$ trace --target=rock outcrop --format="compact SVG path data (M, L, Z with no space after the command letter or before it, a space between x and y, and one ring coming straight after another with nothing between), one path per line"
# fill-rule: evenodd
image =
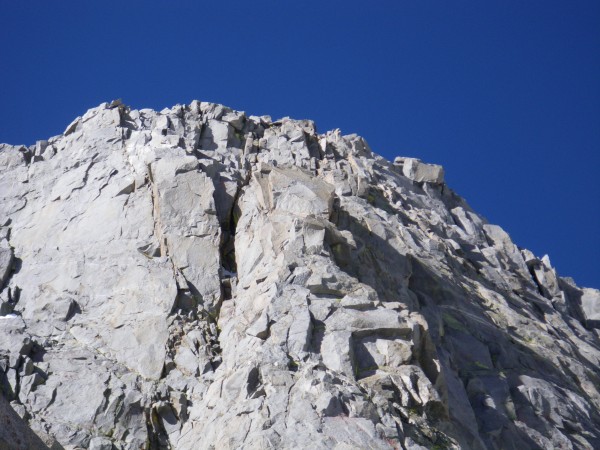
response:
M0 145L0 388L10 406L14 427L30 427L52 448L127 449L151 448L196 449L328 448L415 449L600 449L600 309L600 294L559 276L548 261L516 246L501 227L487 223L444 183L443 168L411 158L398 158L392 163L372 152L363 138L334 131L318 135L313 122L250 116L219 105L197 102L160 111L133 110L117 101L94 108L68 126L63 134L27 147Z

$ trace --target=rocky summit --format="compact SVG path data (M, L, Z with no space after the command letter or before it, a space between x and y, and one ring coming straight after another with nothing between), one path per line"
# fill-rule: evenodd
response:
M401 156L391 162L373 153L363 138L334 131L319 135L312 121L250 116L221 105L196 101L161 111L132 109L115 100L88 111L69 125L63 134L28 146L0 145L0 448L15 449L407 449L600 449L600 291L577 287L572 279L559 277L547 257L540 258L514 244L502 227L488 223L445 184L443 167Z

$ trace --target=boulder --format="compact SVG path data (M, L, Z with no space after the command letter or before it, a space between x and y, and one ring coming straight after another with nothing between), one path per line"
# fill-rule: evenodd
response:
M421 182L435 184L442 184L444 181L444 170L442 166L433 164L428 164L421 162L421 160L414 158L396 158L394 164L401 167L403 175L415 182Z

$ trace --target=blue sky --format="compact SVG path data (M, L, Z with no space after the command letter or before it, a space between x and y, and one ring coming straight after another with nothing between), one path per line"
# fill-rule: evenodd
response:
M253 114L314 119L320 131L337 128L366 137L374 151L392 159L396 155L413 156L445 166L447 183L491 222L505 227L517 244L541 256L547 252L561 275L574 277L578 284L600 288L600 1L507 0L487 1L254 1L203 2L193 1L16 1L0 0L0 142L28 144L61 133L72 119L97 104L117 98L134 107L162 108L197 99L216 102Z

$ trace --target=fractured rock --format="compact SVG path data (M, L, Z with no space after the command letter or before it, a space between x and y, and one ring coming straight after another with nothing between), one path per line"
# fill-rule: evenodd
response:
M0 428L0 447L44 448L36 434L51 448L130 449L301 448L450 449L600 448L600 292L560 277L548 260L516 246L506 231L482 218L445 184L443 167L399 156L392 164L374 153L363 138L336 130L319 135L312 121L250 116L221 105L197 101L160 110L134 110L116 100L91 109L69 125L64 133L27 147L0 144L0 411L11 426Z
M394 162L395 165L402 168L402 173L408 178L417 182L423 182L435 184L441 184L444 180L444 169L439 165L422 163L419 159L413 158L405 158L397 157Z

